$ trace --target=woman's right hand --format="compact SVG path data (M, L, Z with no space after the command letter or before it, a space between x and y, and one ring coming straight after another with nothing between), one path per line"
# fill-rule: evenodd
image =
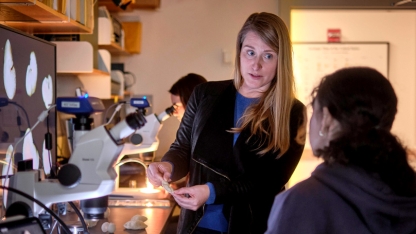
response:
M149 180L149 182L153 184L156 188L162 185L162 180L169 182L170 182L170 179L173 167L171 163L167 162L155 162L150 164L147 170L147 176Z

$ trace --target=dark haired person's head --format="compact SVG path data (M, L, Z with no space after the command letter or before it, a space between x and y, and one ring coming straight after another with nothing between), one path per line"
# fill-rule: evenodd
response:
M314 110L316 114L323 113L323 108L326 107L333 118L339 122L342 132L337 134L350 134L359 130L367 130L372 128L390 130L392 126L397 110L397 97L389 81L380 73L372 68L362 67L354 67L339 70L323 78L320 84L315 90L313 94L313 105L317 107ZM326 129L320 129L322 134Z
M178 81L173 84L169 91L171 95L171 100L174 105L176 105L176 111L174 112L174 116L175 116L180 120L182 119L186 106L194 88L198 85L208 81L202 76L194 73L190 73L185 76L180 78Z
M312 93L313 101L313 113L311 118L309 136L314 155L321 157L329 164L336 163L358 166L371 173L377 174L399 194L415 193L415 174L408 164L405 150L396 137L392 135L390 131L397 111L397 97L391 84L382 74L374 69L366 67L354 67L341 69L323 78L319 85Z

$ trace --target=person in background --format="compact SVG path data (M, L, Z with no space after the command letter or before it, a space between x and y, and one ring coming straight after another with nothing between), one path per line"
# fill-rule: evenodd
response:
M171 98L172 103L175 107L175 112L172 114L180 121L181 121L185 112L186 107L190 97L193 91L196 86L207 81L204 77L198 74L193 73L189 73L181 78L173 84L169 91ZM175 210L173 215L169 219L165 232L165 234L176 233L176 229L178 221L178 214L179 212ZM188 179L187 175L185 177L171 184L172 188L176 189L182 187L186 186L186 183ZM180 210L180 207L175 208Z
M155 186L160 186L163 181L175 181L183 177L189 172L189 181L186 187L175 190L172 195L178 204L182 207L180 215L177 233L264 233L267 226L267 220L275 195L282 191L298 163L304 148L306 129L306 110L304 105L294 97L294 80L292 68L292 48L287 27L279 17L270 13L263 12L250 15L241 29L237 37L234 80L207 82L196 87L187 104L186 110L178 131L175 141L160 162L150 164L148 170L149 181Z
M416 180L415 173L407 163L407 152L398 139L390 132L397 110L397 98L392 86L384 76L374 69L365 67L344 68L325 77L313 92L313 112L310 122L309 136L313 154L324 159L323 163L318 166L309 178L277 196L268 220L267 234L318 234L327 233L348 234L353 233L368 234L416 233Z
M186 107L190 97L195 87L200 84L207 82L207 80L202 76L198 74L193 73L189 73L178 80L173 84L169 91L171 95L171 99L172 103L175 107L175 112L172 114L180 121L181 121L185 112ZM173 184L174 188L177 188L185 186L187 178L183 178L183 180L177 181Z
M173 115L180 121L181 121L183 116L189 99L195 87L200 84L208 81L202 76L194 73L190 73L183 77L182 77L177 81L173 84L169 91L171 95L171 100L173 104L174 104L176 108L174 113Z

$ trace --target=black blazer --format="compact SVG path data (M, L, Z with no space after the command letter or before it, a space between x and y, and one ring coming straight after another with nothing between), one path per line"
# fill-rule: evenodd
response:
M248 130L243 130L233 146L233 133L228 132L234 125L234 112L236 93L232 80L203 83L196 87L187 105L186 111L179 128L175 141L162 159L173 163L172 182L180 179L190 172L188 186L204 184L210 182L214 185L216 194L215 204L224 204L223 212L229 223L228 233L264 233L267 226L267 219L275 197L284 187L299 162L304 146L295 141L298 131L304 120L303 112L305 107L300 101L295 100L291 111L290 130L290 149L283 155L277 159L278 152L269 152L262 156L258 156L258 138L254 137L246 142L250 134ZM178 233L192 233L203 215L205 205L196 211L182 209L178 227Z

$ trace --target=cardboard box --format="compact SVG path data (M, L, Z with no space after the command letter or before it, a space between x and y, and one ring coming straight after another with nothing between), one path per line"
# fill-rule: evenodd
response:
M146 9L153 9L160 8L160 0L135 0L135 2L131 4L133 8Z
M141 46L142 30L142 26L141 22L122 22L122 26L124 31L124 49L128 52L133 54L137 54L141 52Z

